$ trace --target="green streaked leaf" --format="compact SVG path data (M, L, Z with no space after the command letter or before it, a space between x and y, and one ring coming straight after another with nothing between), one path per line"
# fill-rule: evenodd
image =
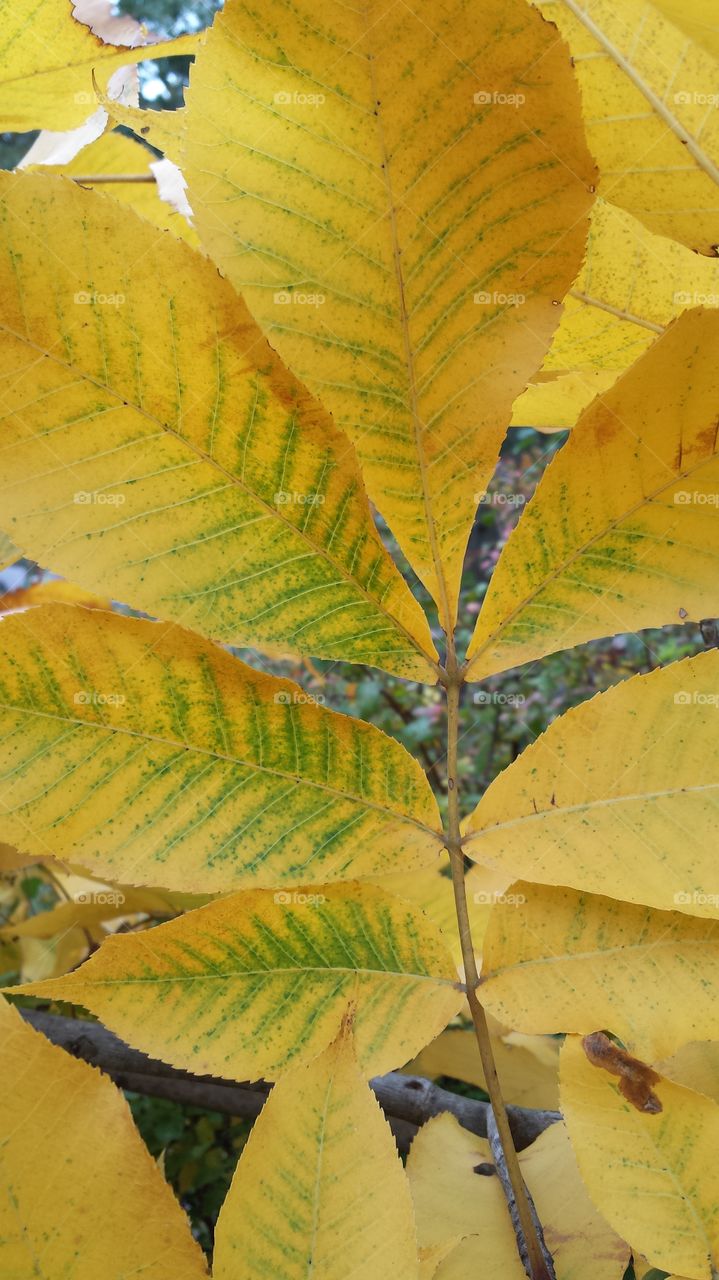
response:
M51 605L7 616L0 624L0 802L4 837L23 851L69 857L111 880L200 893L371 875L433 863L440 849L439 818L435 799L419 766L401 745L371 726L317 705L293 683L257 672L209 641L176 627L73 606Z
M336 1037L349 1003L356 1004L357 1056L369 1076L404 1064L456 1014L463 1000L452 962L440 934L419 909L369 884L347 883L291 892L254 891L221 899L143 934L110 937L82 968L62 978L13 988L13 994L34 995L83 1005L129 1043L178 1067L238 1080L273 1078L287 1068L316 1056Z

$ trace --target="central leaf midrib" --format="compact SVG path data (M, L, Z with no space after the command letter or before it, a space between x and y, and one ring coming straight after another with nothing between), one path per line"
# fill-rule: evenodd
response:
M527 822L541 821L547 818L562 817L620 804L642 802L712 790L719 787L719 780L692 786L681 786L659 790L613 796L606 796L580 803L563 806L558 805L519 815L498 823L468 831L464 837L468 841Z
M377 123L377 137L387 200L390 237L397 289L399 316L406 365L409 406L422 488L422 497L431 552L438 586L441 621L445 632L451 633L453 619L429 490L426 461L422 439L422 423L419 408L417 384L405 292L405 286L394 199L390 157L387 147L375 71L376 57L374 49L370 52L370 32L377 25L372 19L366 4L362 11L365 25L364 40L368 56L371 98Z
M167 983L188 983L198 981L217 981L226 982L244 978L264 977L269 979L279 976L296 976L302 974L345 974L349 976L388 977L398 980L422 981L455 988L456 984L452 979L430 974L420 974L394 970L380 970L363 967L331 966L298 966L291 968L276 968L265 970L239 970L224 974L209 971L197 974L141 977L95 978L88 977L82 980L83 989L89 989L99 986L121 986L148 983L162 984Z

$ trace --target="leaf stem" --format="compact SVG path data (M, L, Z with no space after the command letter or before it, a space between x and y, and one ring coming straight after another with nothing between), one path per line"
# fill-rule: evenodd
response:
M524 1249L518 1249L531 1280L554 1280L553 1270L537 1225L514 1145L494 1059L486 1014L477 994L479 982L466 895L464 859L461 838L459 798L458 748L460 696L464 675L457 665L453 637L448 646L446 669L447 723L448 742L447 753L448 823L445 842L450 858L456 913L461 945L467 997L472 1017L486 1084L501 1146L514 1204L514 1212L523 1236Z

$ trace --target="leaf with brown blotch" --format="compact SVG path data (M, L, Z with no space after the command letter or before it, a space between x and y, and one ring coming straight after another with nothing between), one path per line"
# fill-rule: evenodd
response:
M604 1032L596 1032L582 1038L582 1044L587 1058L593 1065L620 1077L620 1092L638 1110L655 1114L660 1113L663 1109L661 1102L651 1087L660 1082L661 1077L648 1065L633 1057L617 1045Z

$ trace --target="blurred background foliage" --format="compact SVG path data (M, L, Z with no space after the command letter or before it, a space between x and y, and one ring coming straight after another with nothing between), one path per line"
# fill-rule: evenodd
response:
M693 624L608 638L553 655L465 690L461 712L460 755L464 812L471 811L493 777L512 762L559 714L625 678L698 652L717 641L714 621ZM148 928L183 908L181 903L159 904L148 897L147 909L127 912L127 904L118 904L88 927L71 920L54 934L38 919L77 900L78 885L88 885L80 869L29 862L0 844L0 972L4 983L58 975L80 964L109 931ZM366 719L400 740L423 764L443 808L447 792L443 703L440 691L403 682L377 671L338 662L278 662L254 651L235 650L240 657L263 670L297 679L310 694L333 709ZM245 1121L160 1099L127 1094L135 1120L153 1156L158 1159L192 1221L194 1231L204 1250L211 1252L214 1224L250 1125ZM458 651L464 653L499 553L554 453L561 447L567 433L544 435L526 428L509 431L493 483L478 508L465 565ZM115 10L131 15L164 37L195 31L211 23L219 0L122 0ZM171 58L140 63L140 106L172 110L182 105L191 59ZM24 558L0 572L0 610L7 608L13 592L53 578L45 569ZM0 167L13 168L32 144L37 134L0 134ZM385 538L433 622L436 643L442 652L442 639L431 600L410 571L386 527L378 520ZM440 1085L476 1097L486 1097L482 1089L442 1075ZM113 607L132 613L123 601Z

